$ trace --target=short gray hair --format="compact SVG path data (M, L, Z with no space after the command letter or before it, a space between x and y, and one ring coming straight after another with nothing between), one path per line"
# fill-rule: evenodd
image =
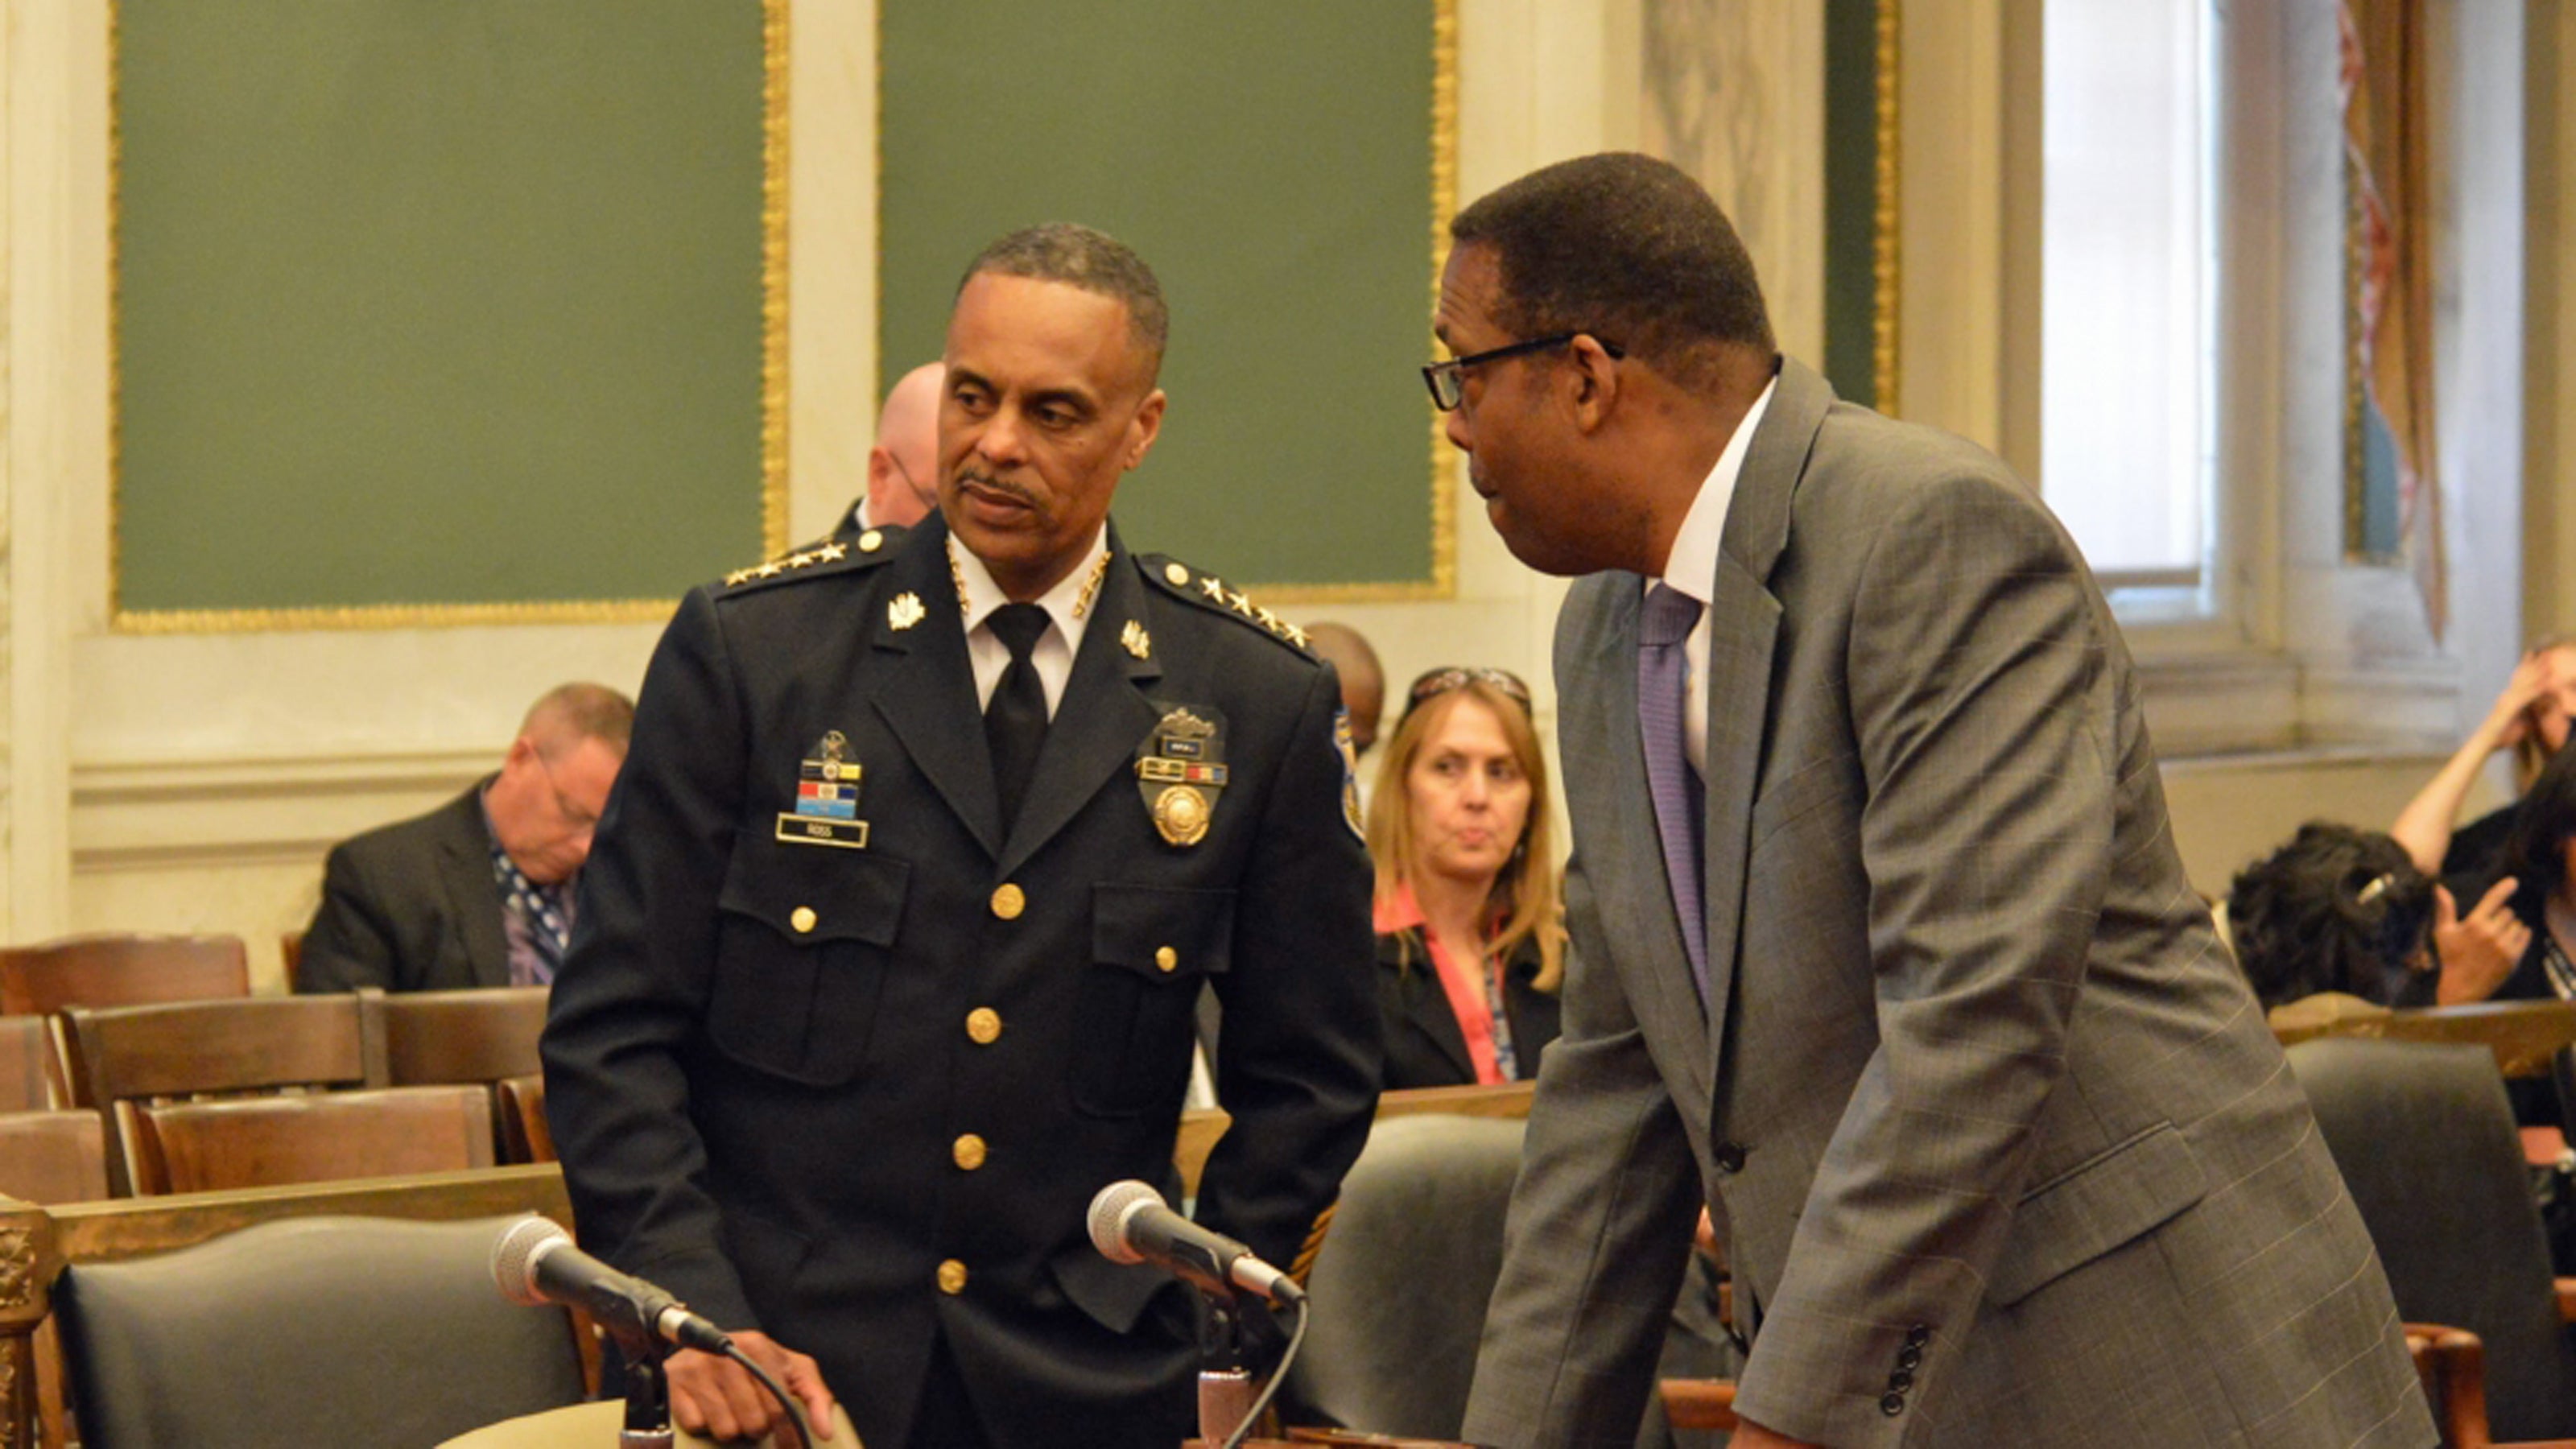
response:
M1158 372L1168 336L1168 309L1155 274L1138 254L1116 239L1085 225L1057 222L1031 227L1006 235L987 246L970 265L958 286L959 295L976 275L986 273L1057 282L1121 302L1127 311L1132 342L1149 359L1148 378Z

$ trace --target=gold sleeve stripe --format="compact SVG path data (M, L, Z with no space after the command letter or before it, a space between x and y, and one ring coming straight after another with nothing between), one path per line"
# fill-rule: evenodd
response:
M1302 1287L1306 1284L1326 1236L1338 1203L1325 1207L1317 1216L1303 1245L1297 1254L1290 1268L1289 1276Z

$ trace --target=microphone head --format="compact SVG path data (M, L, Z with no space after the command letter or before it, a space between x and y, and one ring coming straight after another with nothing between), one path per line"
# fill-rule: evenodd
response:
M548 1302L536 1285L537 1264L545 1253L570 1242L570 1235L559 1225L541 1216L529 1215L513 1221L494 1244L490 1267L497 1287L505 1297L524 1306L541 1306Z
M1149 1184L1136 1180L1125 1180L1106 1185L1093 1199L1087 1215L1088 1230L1092 1243L1105 1258L1121 1264L1137 1264L1145 1260L1128 1242L1126 1228L1128 1219L1137 1208L1146 1205L1165 1206L1162 1195Z

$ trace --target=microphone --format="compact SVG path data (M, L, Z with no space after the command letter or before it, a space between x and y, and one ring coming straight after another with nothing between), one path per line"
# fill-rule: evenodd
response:
M1202 1227L1169 1207L1156 1189L1143 1181L1127 1180L1108 1184L1093 1198L1088 1214L1088 1232L1095 1247L1111 1261L1126 1264L1152 1262L1208 1293L1224 1295L1241 1288L1280 1306L1302 1302L1306 1293L1291 1277L1254 1255L1246 1245Z
M621 1342L638 1343L651 1339L720 1355L731 1351L731 1339L707 1319L687 1310L672 1294L645 1281L621 1273L576 1248L562 1226L533 1214L513 1222L495 1243L491 1260L492 1275L503 1296L527 1307L554 1304L585 1310Z

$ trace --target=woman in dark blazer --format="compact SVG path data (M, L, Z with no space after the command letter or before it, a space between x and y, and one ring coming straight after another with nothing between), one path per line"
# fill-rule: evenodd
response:
M1531 720L1527 686L1503 671L1450 667L1417 679L1380 769L1368 817L1368 842L1377 873L1375 917L1387 1089L1498 1083L1534 1077L1541 1050L1557 1036L1564 936L1545 765Z

